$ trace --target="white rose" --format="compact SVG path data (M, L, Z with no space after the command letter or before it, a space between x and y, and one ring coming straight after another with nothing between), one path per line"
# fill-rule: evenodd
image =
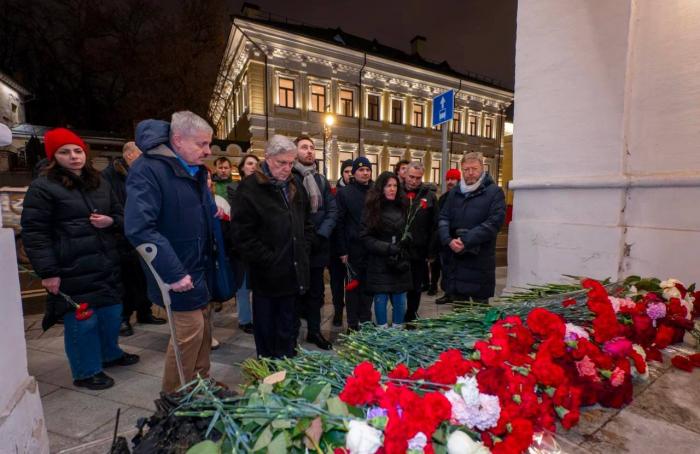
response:
M478 405L480 392L479 393L478 383L476 377L466 377L461 379L457 382L461 384L461 395L466 404L470 406L473 405Z
M382 445L382 432L370 426L366 422L355 420L349 422L349 430L346 439L346 449L352 454L374 454Z
M480 442L476 442L473 440L465 433L461 431L454 431L449 437L447 443L447 450L448 454L486 454L490 453L490 450Z

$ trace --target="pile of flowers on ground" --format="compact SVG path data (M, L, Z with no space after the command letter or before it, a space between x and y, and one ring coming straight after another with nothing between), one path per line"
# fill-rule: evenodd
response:
M594 404L619 409L633 400L633 381L648 378L648 361L662 361L661 351L694 329L694 319L700 315L700 293L676 280L644 279L634 276L621 283L602 284L592 279L581 279L577 286L565 285L561 290L577 299L557 299L552 293L560 288L545 287L547 301L517 301L501 306L476 305L437 319L419 321L415 332L365 329L348 337L335 356L305 352L295 359L249 361L245 372L263 381L247 388L243 396L217 400L205 386L182 403L177 414L212 418L205 436L209 441L192 452L265 451L271 453L316 451L353 454L436 453L460 454L517 453L526 451L541 432L572 428L578 423L582 408ZM685 371L700 366L700 355L674 356L671 363ZM381 343L396 346L389 350L377 345ZM411 349L401 344L412 341Z
M473 354L466 358L457 350L444 351L433 365L412 371L401 363L384 377L367 361L356 366L339 397L348 405L366 408L366 419L350 423L345 450L353 454L434 453L438 445L450 453L519 453L528 449L536 432L545 430L556 431L557 423L566 430L578 423L581 407L597 404L618 409L632 401L633 378L644 379L648 376L647 360L661 360L660 350L682 339L685 332L693 328L693 318L699 314L698 296L675 280L660 282L639 280L619 296L610 296L599 282L586 278L581 285L588 290L587 307L595 315L589 327L567 323L564 317L542 308L533 309L524 321L520 316L508 316L494 324L487 339L475 342ZM562 304L568 308L578 303L568 299ZM698 361L698 354L688 361Z

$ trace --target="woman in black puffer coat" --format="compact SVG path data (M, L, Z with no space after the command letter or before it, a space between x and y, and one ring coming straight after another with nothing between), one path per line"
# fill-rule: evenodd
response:
M406 203L396 175L392 172L383 172L378 178L375 184L368 192L361 229L361 238L367 251L367 291L374 295L375 322L382 327L387 327L387 305L389 298L392 303L392 312L393 326L398 329L402 326L406 309L406 292L412 288L412 281L406 241L402 239L406 223Z
M34 270L42 279L42 284L48 291L46 314L43 325L45 330L63 317L65 346L75 385L93 389L103 389L111 387L115 381L102 372L103 367L132 364L138 361L138 356L122 352L117 343L121 318L121 290L119 276L119 256L114 235L123 225L123 210L107 183L86 159L86 147L82 139L67 129L59 128L47 132L44 139L48 163L41 175L31 183L24 200L21 222L23 243ZM63 294L77 303L87 303L93 315L86 319L79 315Z

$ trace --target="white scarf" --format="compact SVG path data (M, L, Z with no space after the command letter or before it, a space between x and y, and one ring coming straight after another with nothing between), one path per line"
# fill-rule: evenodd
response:
M460 181L460 190L463 194L467 194L475 191L482 184L486 174L486 172L482 172L482 173L479 178L474 184L468 185L466 183L463 178Z
M297 161L294 164L295 169L303 176L303 184L308 194L311 207L311 213L316 213L321 205L322 203L322 195L314 177L316 173L315 165L306 166Z

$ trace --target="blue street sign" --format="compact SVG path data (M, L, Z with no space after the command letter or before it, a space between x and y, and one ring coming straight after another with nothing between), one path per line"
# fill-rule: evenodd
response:
M432 126L436 126L445 122L452 120L454 116L454 90L449 90L433 98L432 122Z

